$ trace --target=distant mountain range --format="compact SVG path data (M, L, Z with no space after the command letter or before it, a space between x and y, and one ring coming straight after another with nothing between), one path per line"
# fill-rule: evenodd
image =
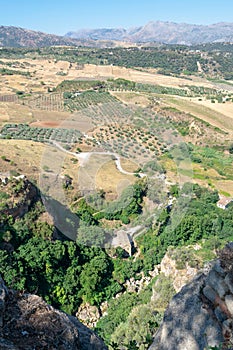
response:
M170 44L185 44L187 45L217 42L233 42L233 23L220 23L209 25L196 25L181 23L165 22L157 21L148 23L144 26L127 29L122 28L104 29L85 29L75 32L69 32L63 36L59 36L12 26L0 26L0 46L5 47L38 47L66 45L72 45L76 46L80 45L93 46L112 46L119 45L115 41L137 43L156 42Z
M59 45L78 45L82 44L82 42L72 38L43 33L43 32L29 30L17 27L11 26L0 26L0 46L5 47L41 47Z
M209 25L200 25L157 21L155 22L151 21L144 26L137 27L129 29L118 28L114 29L94 29L90 30L86 29L75 32L69 32L64 36L71 38L98 40L114 40L132 42L157 42L171 44L185 44L187 45L211 42L233 42L233 23L220 23Z

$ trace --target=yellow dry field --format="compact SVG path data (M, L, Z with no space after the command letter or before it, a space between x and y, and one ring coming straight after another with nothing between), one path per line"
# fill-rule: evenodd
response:
M51 170L55 165L59 167L58 175L69 174L73 179L77 179L77 174L78 164L75 164L72 160L73 157L70 155L64 154L63 162L59 164L59 158L60 160L59 153L55 148L52 148L41 143L24 140L0 140L0 172L2 173L6 173L10 171L17 171L18 173L27 175L31 179L35 179L37 182L41 172L43 171L43 166L46 164ZM48 165L46 162L46 155L50 155L48 161ZM1 158L3 155L6 160Z
M136 179L136 177L132 175L125 175L117 170L115 162L111 160L102 165L98 170L95 181L96 183L96 187L99 189L103 189L106 193L111 194L116 198L117 197L122 193L123 189L124 189L131 184L135 183ZM123 168L123 163L122 166Z
M221 193L219 194L223 194L223 195L227 194L231 197L233 197L233 181L229 180L218 180L220 181L216 181L215 184L216 189Z
M0 166L1 172L7 172L11 170L14 170L22 174L28 175L31 178L37 179L41 169L41 159L45 148L43 144L39 143L35 143L31 141L17 140L0 140L0 153L1 157L5 156L7 160L0 159Z
M225 180L223 176L220 175L217 171L213 169L209 169L205 170L201 165L192 163L187 165L181 163L178 167L174 160L168 159L163 159L163 166L167 169L166 176L168 183L176 183L181 184L185 182L189 182L196 183L202 186L211 186L211 188L217 189L221 193L226 193L231 196L233 196L233 180Z
M34 121L33 114L30 109L29 107L13 103L0 102L0 126L1 126L5 123L26 123Z
M194 77L190 80L158 74L155 72L148 72L116 66L107 66L88 64L84 65L83 69L77 69L77 64L64 61L60 61L44 59L34 59L25 58L23 59L18 59L18 65L12 65L10 70L18 70L24 72L29 72L32 76L12 75L4 75L0 76L0 88L1 94L13 93L18 90L22 90L26 92L47 92L48 87L53 88L55 87L64 80L83 79L89 78L96 79L119 78L128 79L137 82L163 85L164 86L171 86L179 88L184 85L200 85L213 88L214 84L204 79ZM0 61L8 63L14 61L14 60L3 59ZM8 68L4 64L0 64L0 68Z
M92 154L84 164L84 165L79 167L78 172L78 187L84 194L96 191L103 189L107 194L106 199L113 199L117 198L124 188L136 181L136 177L133 175L127 175L123 174L117 169L115 161L113 161L111 156L102 154ZM135 167L135 164L127 160L123 161L121 164L124 170L124 165L126 169L131 165L132 170L132 163Z
M62 61L23 59L19 61L19 66L10 68L30 73L31 77L19 75L0 76L0 94L13 94L18 90L47 93L48 88L54 88L64 80L83 79L95 79L122 78L138 82L154 84L179 88L185 85L191 85L211 87L216 86L212 83L197 77L193 77L189 80L157 74L156 71L143 71L113 66L97 66L89 64L84 65L83 69L77 69L77 65ZM132 175L125 175L118 171L115 163L110 157L102 155L92 155L83 168L72 160L72 156L65 155L64 162L60 167L59 174L69 174L80 189L84 191L102 189L107 192L107 198L115 199L123 189L138 179ZM33 110L26 106L8 102L0 102L0 126L6 123L28 123L35 126L73 128L86 132L93 129L91 118L83 117L81 113L71 114L67 112L53 112ZM0 140L0 155L5 156L6 160L0 158L0 172L15 170L37 180L41 170L45 146L31 141L11 140ZM212 103L208 101L163 95L159 95L163 105L173 107L193 115L213 125L233 134L233 103ZM227 181L217 174L210 170L205 172L204 169L194 167L193 172L185 167L177 170L177 165L168 160L165 165L168 182L185 182L193 178L195 182L202 184L210 183L220 191L233 195L233 181ZM142 106L150 105L150 101L147 94L131 92L111 92L124 103ZM125 171L133 172L138 168L137 164L127 159L121 159L121 166ZM53 150L47 162L56 162L56 150ZM82 151L89 150L87 146L83 145ZM1 59L3 61L13 61ZM0 64L0 68L5 65Z
M53 127L73 129L77 129L82 132L86 132L93 128L93 124L90 118L80 113L76 113L72 114L67 112L44 111L31 109L27 106L19 104L7 102L0 102L0 127L5 123L27 123L32 126L39 127Z
M139 167L139 165L133 161L130 160L126 158L121 157L120 160L121 166L124 171L131 172L135 172Z
M176 108L181 111L191 114L207 122L214 126L231 133L233 132L233 118L229 116L225 112L224 108L221 109L221 112L216 110L212 105L213 104L206 106L192 101L192 99L189 99L176 96L177 97L169 96L162 96L162 100L165 105Z
M136 105L138 105L142 107L147 107L150 103L150 99L149 99L147 94L143 93L135 92L118 92L112 91L111 94L124 103Z
M222 177L214 168L205 170L198 164L193 164L194 182L196 182L200 184L201 185L205 185L208 183L214 188L218 190L221 193L226 193L230 195L231 196L233 196L233 181L231 180L225 180L223 175Z
M74 78L78 76L77 72L74 68L69 69L70 63L65 61L47 60L43 59L39 60L25 59L18 59L19 65L11 68L11 70L16 70L24 72L28 72L32 75L28 77L20 75L9 75L1 76L0 81L0 90L2 94L13 92L20 90L27 92L33 91L34 92L47 92L47 87L56 87L60 82L64 80L69 71L70 78L72 77ZM12 60L2 59L2 61L7 62L12 62ZM63 72L64 76L56 74ZM1 63L0 68L5 67Z
M101 188L107 193L112 196L116 198L120 195L125 188L136 181L136 177L132 175L125 175L119 172L116 167L115 162L111 161L110 162L101 167L98 172L96 178L96 186L97 188Z
M233 102L228 101L224 103L217 103L219 102L212 103L211 100L205 100L199 101L198 97L194 99L191 100L191 101L198 105L204 106L209 108L219 113L223 114L228 117L233 119Z
M121 78L131 80L136 82L143 83L156 84L166 86L171 86L179 88L183 85L195 85L200 86L200 79L188 80L183 79L154 73L150 73L134 69L122 67L114 66L101 66L89 64L85 64L84 69L80 71L80 76L87 77L94 77L99 79L102 77L117 78ZM201 80L201 85L208 87L213 87L212 83L205 80Z

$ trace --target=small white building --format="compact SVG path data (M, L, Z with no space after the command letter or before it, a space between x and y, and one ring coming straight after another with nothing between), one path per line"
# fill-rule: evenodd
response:
M227 197L223 196L220 196L220 198L218 202L217 203L217 207L218 207L224 210L227 209L227 208L232 201L232 198Z

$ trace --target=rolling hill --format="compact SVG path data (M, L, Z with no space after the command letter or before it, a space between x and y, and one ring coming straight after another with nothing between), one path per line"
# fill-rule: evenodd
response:
M77 46L83 43L79 40L72 38L59 36L51 34L47 34L42 32L30 30L12 26L0 26L0 46L5 47L34 47L57 46L64 45L69 46L73 45Z

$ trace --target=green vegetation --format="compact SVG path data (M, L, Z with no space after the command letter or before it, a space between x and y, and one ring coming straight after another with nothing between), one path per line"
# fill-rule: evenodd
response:
M65 80L59 84L56 88L56 91L60 92L84 91L93 89L96 90L103 88L104 84L104 82L98 80L94 80L90 79L91 80Z
M204 168L211 169L215 169L218 173L220 175L224 177L224 179L228 180L232 180L233 178L232 164L233 160L233 156L224 154L220 151L214 148L209 147L205 147L195 146L189 145L190 156L191 160L195 163L201 163Z
M82 139L82 135L80 131L73 129L53 128L31 127L26 124L5 124L1 131L1 138L6 139L17 139L30 140L40 142L49 142L56 141L64 143L73 143L78 142Z
M178 88L139 83L120 78L105 80L65 80L46 94L26 94L20 89L10 101L16 100L29 108L49 111L70 112L80 111L94 127L86 138L76 129L31 127L27 124L5 124L2 129L0 139L30 140L38 142L61 142L64 148L69 149L74 142L77 153L88 147L119 154L130 168L130 160L134 160L137 168L135 182L120 192L116 200L109 200L102 188L84 197L82 191L75 193L70 208L80 225L75 231L76 241L68 240L57 227L45 222L45 209L39 200L32 206L27 214L14 220L9 210L18 205L24 193L24 181L11 179L8 186L1 181L0 188L0 273L9 287L40 295L49 303L75 316L80 305L87 303L102 308L104 302L108 301L107 312L96 325L96 330L111 350L148 349L168 302L175 293L171 279L162 275L152 278L152 272L167 252L176 262L177 269L184 269L187 265L198 268L215 257L216 250L233 238L233 204L226 210L219 209L216 204L219 198L217 191L186 182L182 187L175 183L169 187L169 193L165 192L163 175L166 171L166 161L179 166L189 160L197 166L194 170L179 168L179 174L207 180L206 172L213 168L222 180L232 180L233 146L229 141L225 144L214 137L207 146L201 137L210 130L218 136L224 133L190 114L185 114L172 107L160 107L156 103L158 95L172 104L174 96L206 98L216 103L231 101L232 95L223 91L199 86L183 85ZM145 70L149 67L155 68L162 74L185 77L191 74L197 74L197 61L201 63L204 73L217 78L222 84L222 76L230 80L232 73L232 47L215 44L211 49L211 56L202 54L208 45L195 49L182 46L168 46L133 48L113 48L109 49L49 47L38 50L2 48L0 57L23 58L43 58L56 60L68 60L71 66L81 69L84 63L121 65ZM128 106L111 95L111 91L132 93L139 92L149 100L149 107ZM121 247L111 247L110 242L122 228L134 243L131 256ZM191 118L203 134L197 136L197 145L180 143L178 135L191 137L190 124ZM15 164L4 150L0 160L4 166ZM68 193L73 184L69 175L65 175L63 190ZM0 74L21 74L21 70L12 70L10 66L0 70ZM131 236L130 229L138 225L143 227ZM43 165L45 178L51 170L48 165ZM14 61L15 67L22 69L21 63ZM188 99L179 99L180 103L186 103ZM117 159L112 154L111 165ZM77 163L77 158L71 158L72 163ZM147 175L140 179L141 172ZM220 193L230 196L226 191ZM67 74L59 71L59 75Z
M6 68L0 68L0 75L20 75L29 77L31 76L30 72L21 71L17 70L14 70Z
M46 301L72 314L76 312L82 302L88 302L93 305L99 305L104 301L109 300L108 313L98 323L96 329L108 345L114 349L114 342L127 348L133 341L142 349L147 349L153 334L161 319L161 314L174 292L171 281L161 275L157 280L151 280L148 286L141 289L140 293L127 291L125 284L128 279L140 280L143 275L149 276L149 272L160 262L167 250L177 262L178 268L183 268L187 262L192 266L200 266L205 261L214 257L212 252L229 240L233 238L233 205L226 211L217 208L216 203L218 196L217 192L187 183L180 189L176 187L177 200L172 208L166 208L162 211L156 222L150 223L145 233L136 238L138 254L128 258L118 249L99 248L104 242L106 231L101 221L95 214L95 209L89 206L84 199L78 201L78 207L76 211L82 220L78 233L77 242L69 241L61 236L61 240L53 240L53 227L39 220L44 210L39 201L23 218L15 221L10 217L3 219L0 231L1 242L10 244L14 247L13 251L0 249L0 272L8 286L33 293L35 292L44 297ZM125 190L117 202L113 202L104 211L109 214L112 205L112 214L111 220L126 210L125 217L140 217L141 207L143 203L143 199L147 192L146 183L140 179L139 182ZM183 246L198 243L202 248L194 254L192 250ZM8 196L1 189L1 197L5 201ZM124 292L116 298L112 299L116 294ZM171 246L179 248L174 250ZM138 327L138 332L133 331Z
M100 219L104 218L108 220L121 220L123 224L127 224L130 222L130 218L141 213L142 209L142 205L143 197L146 193L147 187L146 183L139 180L136 184L127 187L122 193L120 197L117 201L112 202L107 205L107 208L102 211L97 213L94 217Z
M209 44L197 45L190 47L183 45L161 45L157 47L149 47L113 48L92 48L84 47L74 48L70 47L68 51L65 47L46 47L38 49L18 48L1 48L0 57L16 59L21 58L40 58L60 60L64 60L68 61L72 64L76 64L78 69L86 63L105 65L115 65L129 67L138 67L146 69L147 67L157 68L159 73L169 75L178 75L182 74L187 79L189 75L198 73L197 60L202 68L203 72L211 77L221 77L227 80L232 79L232 59L233 55L231 45L224 43L217 43L215 44Z
M155 305L150 302L152 295L152 284L154 281L142 291L138 293L130 293L126 292L119 297L110 301L107 315L101 318L97 325L96 330L105 340L111 350L116 348L113 346L123 346L123 349L128 349L131 342L135 341L138 347L136 348L144 349L148 349L148 343L151 343L154 330L158 327L162 319L162 313L157 312L155 309Z
M65 110L72 112L76 110L79 110L100 104L105 103L114 102L118 101L117 99L112 96L107 92L103 92L89 91L88 90L84 92L73 93L75 94L64 92L63 96L64 98L64 104Z
M218 99L229 96L229 93L223 93L222 91L215 89L201 86L183 85L180 88L166 87L154 84L150 84L138 83L125 79L121 78L115 79L109 79L105 81L89 80L65 80L57 86L56 90L57 92L64 91L64 98L76 98L75 93L79 92L79 97L85 97L84 92L88 93L92 92L92 96L94 96L93 92L101 92L110 90L111 91L135 91L160 94L164 94L181 96L186 97L200 97L205 96L209 99L214 98L218 98Z

